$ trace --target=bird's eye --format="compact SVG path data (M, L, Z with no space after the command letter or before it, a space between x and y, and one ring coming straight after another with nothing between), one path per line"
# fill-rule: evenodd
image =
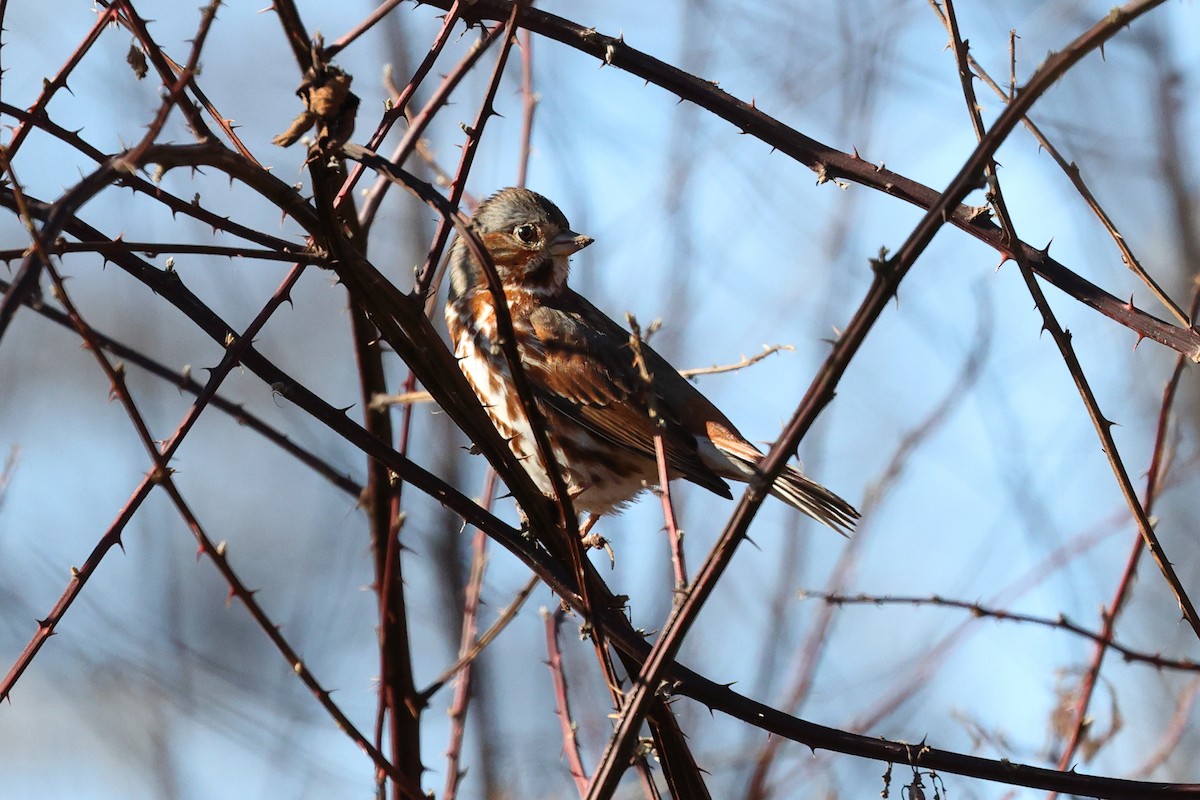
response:
M538 228L534 225L529 223L520 225L514 229L514 234L519 241L526 244L530 244L536 242L539 237Z

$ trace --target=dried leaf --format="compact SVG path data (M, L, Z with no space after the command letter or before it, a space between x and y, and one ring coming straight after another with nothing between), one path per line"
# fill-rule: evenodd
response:
M137 43L133 42L130 46L127 56L127 62L133 70L136 77L140 80L145 78L148 73L148 66L146 56L143 50L139 47Z

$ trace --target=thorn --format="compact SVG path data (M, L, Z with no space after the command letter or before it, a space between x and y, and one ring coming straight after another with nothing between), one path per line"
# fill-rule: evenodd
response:
M891 266L887 247L881 246L877 257L868 260L872 271L877 274L883 275L890 271Z

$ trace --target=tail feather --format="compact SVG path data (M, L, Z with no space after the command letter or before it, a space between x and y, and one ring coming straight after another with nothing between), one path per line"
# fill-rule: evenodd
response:
M793 467L787 466L784 472L777 478L770 491L773 495L843 535L847 537L860 517L859 512L845 500L828 489L809 479Z
M833 492L808 478L796 468L787 466L775 481L770 490L771 494L844 536L849 536L861 514L849 503ZM725 468L721 469L716 463L709 463L714 470L726 477L747 482L757 471L764 455L748 442L730 437L722 437L722 441L714 442L716 451L720 453Z

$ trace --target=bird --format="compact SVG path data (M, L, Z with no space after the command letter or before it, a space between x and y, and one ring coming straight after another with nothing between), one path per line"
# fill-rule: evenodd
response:
M669 480L683 478L728 499L733 497L726 480L748 482L756 473L764 456L702 392L648 345L631 339L631 333L568 286L569 257L593 243L592 238L574 231L561 210L546 197L525 188L509 186L480 203L469 221L492 261L503 292L522 369L549 440L552 455L575 509L590 513L588 528L601 516L621 511L644 490L658 483L655 435L662 437ZM497 327L495 300L484 271L461 235L449 250L449 286L445 314L453 352L465 377L497 429L543 494L554 497L553 483L535 444L531 423L521 405ZM837 532L848 535L861 515L851 504L788 464L769 489L771 494ZM635 362L639 351L650 380Z

